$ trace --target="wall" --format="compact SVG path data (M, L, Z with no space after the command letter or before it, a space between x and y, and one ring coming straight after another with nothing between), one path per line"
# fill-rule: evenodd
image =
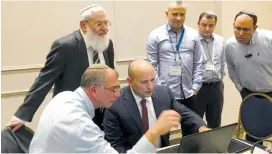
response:
M2 68L1 75L2 79L1 118L1 128L3 128L22 102L26 93L33 83L40 69L44 64L46 56L53 41L58 38L79 28L79 10L92 2L80 1L68 1L64 2L58 1L2 1L2 49ZM113 23L109 30L114 43L116 55L117 70L120 74L120 79L124 86L127 72L127 65L132 59L139 58L145 58L145 47L148 36L151 30L166 22L165 12L167 8L168 1L95 1L95 3L101 4L107 11L109 18ZM186 18L186 24L197 29L197 19L200 13L207 10L213 10L219 17L216 33L220 34L227 38L232 35L232 22L235 14L242 9L251 9L256 12L259 17L259 24L264 28L271 29L272 18L267 17L272 7L272 2L259 2L213 1L187 1L188 11ZM237 121L239 104L241 101L239 95L231 81L227 76L224 80L225 84L225 102L222 119L223 125ZM32 123L28 125L35 130L40 114L44 107L51 99L52 93L49 93L42 105L36 113Z

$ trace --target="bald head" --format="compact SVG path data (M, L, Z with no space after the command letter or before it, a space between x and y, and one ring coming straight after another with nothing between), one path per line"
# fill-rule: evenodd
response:
M186 9L185 5L184 5L183 1L178 0L176 1L171 1L168 5L168 11L175 11L172 9L176 9L181 8Z
M174 30L176 32L180 32L185 20L186 12L186 8L182 1L174 1L170 3L169 2L168 8L168 12L167 10L166 15L168 19L168 23L172 30Z
M145 60L141 59L137 59L130 63L129 67L128 68L128 73L129 77L127 79L128 83L132 89L135 94L142 98L150 97L152 95L155 85L155 71L152 65Z
M154 72L154 68L153 67L150 63L143 59L138 59L133 61L129 64L128 71L128 75L130 78L134 78L138 75L143 74L145 72Z

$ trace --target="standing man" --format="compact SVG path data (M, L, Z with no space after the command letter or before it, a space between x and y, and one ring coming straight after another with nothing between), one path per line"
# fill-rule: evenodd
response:
M114 53L113 44L108 35L108 27L110 24L105 11L100 5L95 4L85 7L80 14L81 17L80 22L80 29L53 42L50 52L47 56L45 65L41 70L38 76L25 98L23 103L16 112L10 121L7 126L13 127L13 131L15 131L22 126L25 121L31 122L35 113L49 91L52 87L54 85L53 97L63 91L73 91L79 86L81 77L83 73L90 64L97 63L104 63L114 69ZM102 129L103 111L98 109L96 112L96 117L94 120L97 125Z
M114 70L103 64L94 64L87 69L82 76L80 85L81 86L74 91L64 91L55 96L46 107L42 114L36 131L30 145L29 153L117 153L108 142L104 140L104 134L93 121L94 115L94 110L101 107L108 108L113 104L120 94L120 84L118 80L118 73ZM157 141L159 136L169 132L170 128L177 126L180 120L180 115L176 112L172 110L162 111L162 113L152 127L150 127L137 143L128 153L155 153L156 149L154 146Z
M176 101L168 87L157 85L155 85L155 72L153 66L143 59L138 59L130 63L128 70L128 76L127 80L129 85L121 89L120 96L111 108L106 109L103 123L105 135L105 138L118 152L123 153L132 148L140 139L142 135L146 132L148 128L152 127L161 113L165 110L174 110L180 114L182 118L180 122L182 129L182 135L187 135L205 131L208 130L204 121L198 115L182 104ZM156 145L158 147L165 147L171 145L169 140L170 134L168 133L161 136Z
M186 8L182 1L174 1L169 4L168 9L166 15L168 19L168 23L162 25L151 32L148 39L147 48L147 57L148 61L152 64L155 69L156 73L156 84L166 86L170 88L173 92L175 98L181 103L185 105L192 110L196 111L197 100L196 95L201 87L202 83L202 56L200 44L197 31L185 25L184 24L185 17L186 13Z
M253 13L242 11L235 16L233 25L234 31L234 36L227 40L225 47L226 60L228 69L229 75L231 79L240 93L242 98L244 98L248 95L255 92L266 94L272 97L272 31L261 29L257 29L257 16ZM247 136L247 139L254 142L255 140Z
M223 90L224 86L222 81L225 74L224 69L225 65L224 42L224 38L214 33L213 33L216 26L217 21L217 17L215 13L211 12L203 12L199 17L198 25L199 31L199 37L203 51L204 63L203 70L205 70L203 74L203 83L201 88L197 96L198 101L197 108L197 113L203 118L205 112L206 120L209 128L215 128L220 127L221 121L221 115L223 107Z

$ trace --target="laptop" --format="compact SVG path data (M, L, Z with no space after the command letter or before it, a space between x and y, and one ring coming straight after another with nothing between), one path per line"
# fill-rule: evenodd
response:
M184 136L181 140L180 145L178 149L178 153L226 153L229 145L232 139L232 136L236 128L237 124L238 123L235 123L208 131L200 133Z
M248 141L244 141L240 139L237 139L233 138L230 143L228 149L228 153L242 153L251 149L252 145L251 143L248 143Z

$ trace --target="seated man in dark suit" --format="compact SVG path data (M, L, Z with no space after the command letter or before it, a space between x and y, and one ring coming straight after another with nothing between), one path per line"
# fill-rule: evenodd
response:
M103 122L105 138L118 152L123 153L135 145L148 128L152 126L160 113L164 110L173 109L179 113L182 117L181 124L183 135L191 134L209 130L203 120L198 115L182 104L176 101L169 88L161 86L155 86L154 82L155 78L154 68L147 61L139 59L134 61L129 65L128 72L128 77L127 79L129 86L122 88L120 92L120 96L110 109L106 109ZM162 147L169 146L169 133L161 137L157 144L158 147Z

